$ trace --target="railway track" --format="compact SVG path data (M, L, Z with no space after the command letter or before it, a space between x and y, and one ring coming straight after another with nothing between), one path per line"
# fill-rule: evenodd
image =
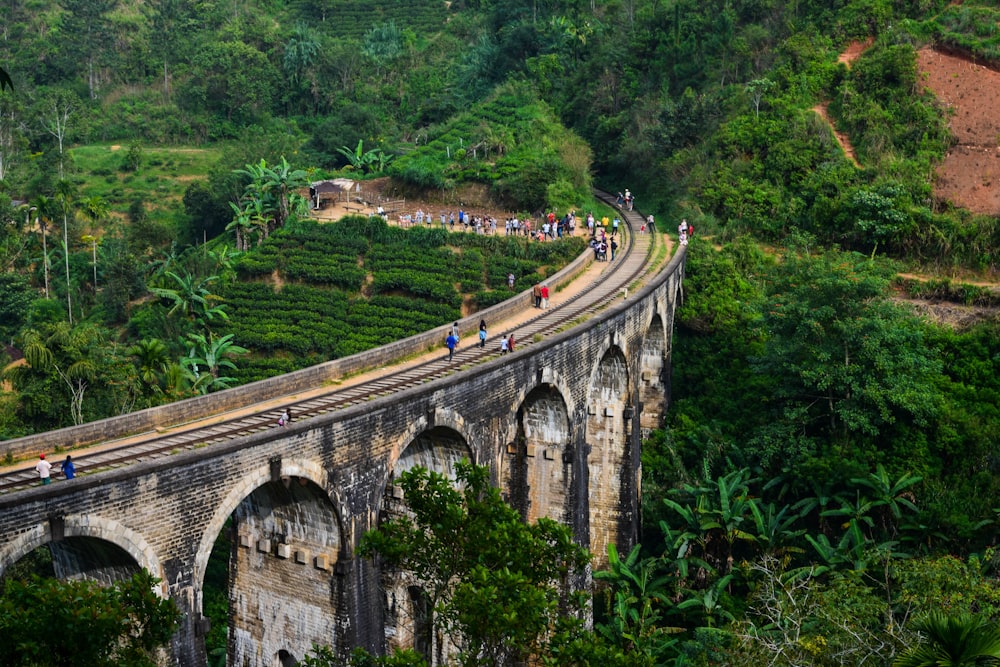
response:
M242 409L239 416L227 419L223 416L213 423L174 428L166 433L153 432L122 439L120 446L111 441L91 450L83 449L73 452L77 475L91 474L241 437L260 431L277 428L278 417L286 409L298 420L317 416L425 384L498 357L499 351L492 342L488 349L472 345L456 350L454 361L448 363L446 355L397 369L389 368L377 379L353 386L330 389L317 395L280 402L270 401L258 410ZM553 335L607 307L650 269L652 234L635 233L643 224L643 218L638 212L621 210L626 242L616 257L600 275L574 296L542 311L516 328L519 351L531 346L538 339ZM39 484L37 474L31 464L6 470L0 476L0 495ZM601 199L614 207L614 198L605 193L597 193Z

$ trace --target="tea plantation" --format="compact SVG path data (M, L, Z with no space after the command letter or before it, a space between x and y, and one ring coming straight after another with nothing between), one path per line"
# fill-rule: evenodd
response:
M363 351L439 326L508 298L507 275L515 274L517 292L554 273L585 249L583 238L573 238L547 243L530 242L523 238L452 233L442 229L417 228L408 230L391 227L378 218L351 217L334 224L307 222L276 232L260 246L241 257L235 267L239 278L219 290L230 318L221 333L235 333L239 344L252 351L233 374L239 382L252 381Z

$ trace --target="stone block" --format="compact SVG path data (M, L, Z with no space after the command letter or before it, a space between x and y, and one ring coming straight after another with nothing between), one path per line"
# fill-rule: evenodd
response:
M277 544L277 557L283 559L288 559L291 555L291 546L287 544Z

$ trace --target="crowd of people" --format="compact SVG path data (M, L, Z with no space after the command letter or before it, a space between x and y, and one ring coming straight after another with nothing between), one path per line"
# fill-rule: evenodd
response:
M432 225L438 222L442 228L491 235L502 233L506 236L523 236L539 242L559 239L574 233L577 227L577 215L573 210L560 217L553 212L545 213L537 220L510 215L501 222L491 215L468 214L463 207L456 211L442 211L436 216L419 208L414 214L407 213L398 216L398 224L403 227L415 225ZM619 244L618 235L622 221L620 216L596 218L592 212L587 212L582 221L590 240L590 245L596 261L614 261ZM535 308L544 309L548 307L549 287L538 281L531 290ZM616 204L621 211L634 211L635 198L630 188L617 194ZM460 341L457 322L445 340L449 361L453 360ZM501 356L515 351L515 334L505 334L499 337ZM680 244L685 246L693 235L693 225L682 219L678 229ZM638 233L656 233L655 217L651 213L642 220ZM478 347L485 348L488 337L485 320L481 320L478 333ZM515 290L515 275L508 274L508 289Z
M403 213L396 216L396 222L400 227L425 226L439 224L441 228L487 235L495 235L502 232L505 236L522 236L538 242L560 239L575 232L576 228L576 213L571 211L560 217L553 212L543 213L538 221L527 217L521 219L517 214L506 217L502 222L493 216L485 214L471 214L461 208L457 211L441 211L436 217L432 212L419 209L413 213ZM380 206L376 212L387 221L391 220L388 214ZM593 229L593 214L588 214L589 228L592 235Z

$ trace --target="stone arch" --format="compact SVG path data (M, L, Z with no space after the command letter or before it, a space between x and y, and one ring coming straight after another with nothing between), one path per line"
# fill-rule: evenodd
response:
M399 474L418 465L454 479L456 463L463 459L476 460L465 433L465 422L458 414L450 410L436 409L416 428L409 429L402 450L395 459L384 496L384 505L380 519L386 519L407 511L402 489L391 483ZM421 630L430 631L429 610L423 607L426 596L414 576L406 571L382 571L381 584L385 595L384 610L384 634L389 649L412 649L424 655L430 665L438 664L432 654L432 644Z
M418 465L439 473L454 477L454 465L463 458L475 461L474 453L464 432L464 421L460 424L444 422L435 419L433 425L429 424L409 442L395 461L392 472L394 477Z
M280 477L302 477L311 481L321 488L328 489L328 480L326 470L318 462L281 459L277 471L270 465L257 467L243 475L222 500L204 530L194 559L193 582L200 591L203 584L204 572L216 538L223 529L229 518L243 499L249 495L257 488L270 481L275 473ZM199 599L197 610L201 611L201 603Z
M514 402L506 416L500 416L497 428L497 447L493 455L492 463L495 465L496 477L502 489L504 485L503 480L509 477L509 468L510 462L508 449L514 444L519 433L520 423L517 406L522 406L530 393L539 385L552 385L562 396L569 414L573 414L578 406L578 402L575 398L565 377L557 370L551 367L544 367L536 372L536 385L527 385L519 388Z
M388 604L387 611L386 636L390 647L409 648L423 656L428 665L434 664L434 649L432 615L430 598L426 591L405 573L400 573L393 580L393 587L387 590Z
M109 584L122 579L144 568L157 578L164 580L163 569L155 552L142 535L115 520L97 515L70 514L37 524L0 548L0 577L12 565L39 547L48 545L54 550L52 555L57 576L61 579L87 578ZM162 580L156 591L161 598L167 598L167 584Z
M668 380L667 376L668 334L663 321L664 317L655 311L651 322L642 339L639 357L638 397L641 407L639 414L641 437L646 438L652 430L663 427L663 416L667 406Z
M588 469L588 503L589 507L590 547L596 569L606 566L607 544L614 543L621 547L621 525L630 513L622 505L622 494L632 486L628 480L631 473L628 448L632 401L629 395L629 370L626 355L621 346L612 344L602 357L591 376L587 404L586 439L589 450L587 461Z
M518 509L525 520L531 522L542 516L564 522L567 518L572 483L571 414L565 394L552 384L544 383L536 386L524 397L516 413L517 435L514 442L508 445L502 468L501 484L511 505Z
M255 468L239 479L220 504L202 538L196 560L194 581L198 595L197 610L201 610L204 574L215 539L224 529L231 516L228 578L229 622L228 664L263 666L273 664L282 650L289 656L305 655L314 642L339 648L346 609L341 578L335 574L343 549L343 528L338 506L328 492L328 476L320 464L313 461L274 459L266 466Z

